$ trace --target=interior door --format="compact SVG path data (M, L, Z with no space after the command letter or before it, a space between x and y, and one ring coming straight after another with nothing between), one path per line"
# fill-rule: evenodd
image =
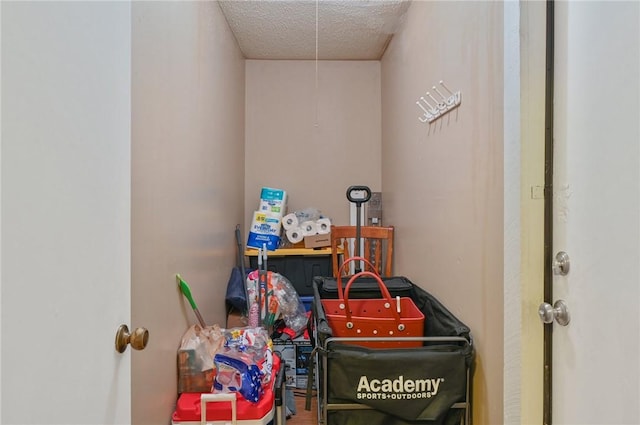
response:
M130 103L131 5L125 2L1 2L2 61L1 244L2 284L2 403L1 422L7 424L127 424L131 423L130 348L122 354L115 351L115 334L119 324L130 324Z
M640 2L555 2L554 153L553 228L553 255L563 251L569 256L569 268L557 266L553 284L553 302L564 300L570 316L570 322L564 327L556 321L553 325L552 420L554 424L640 424L640 369L640 308L640 201L640 85ZM561 316L561 305L556 305L555 316Z

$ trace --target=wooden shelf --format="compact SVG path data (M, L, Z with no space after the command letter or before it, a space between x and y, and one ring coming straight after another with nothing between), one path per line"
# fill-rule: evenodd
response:
M303 256L316 256L331 255L331 247L325 247L323 248L289 248L279 249L272 251L268 251L267 257ZM254 257L258 257L258 249L253 249L249 248L245 250L245 256ZM342 249L338 249L338 254L342 253Z

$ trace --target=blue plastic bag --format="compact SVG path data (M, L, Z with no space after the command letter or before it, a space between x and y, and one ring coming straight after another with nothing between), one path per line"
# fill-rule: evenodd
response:
M214 391L223 392L238 392L247 400L254 403L258 402L263 395L262 380L262 373L257 365L250 360L249 356L233 350L228 350L223 353L219 353L214 356L214 361L217 370L214 385Z

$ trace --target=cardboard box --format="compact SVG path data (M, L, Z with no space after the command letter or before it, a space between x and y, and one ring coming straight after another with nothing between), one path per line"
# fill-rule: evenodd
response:
M318 248L331 246L331 234L330 233L326 234L318 234L304 237L304 242L305 248Z
M308 340L305 340L305 342L297 345L296 356L296 388L306 389L308 380L308 368L312 350L313 350Z
M203 328L196 323L188 328L181 339L180 345L177 351L178 387L178 393L193 392L211 392L215 374L215 365L213 361L213 357L224 345L225 340L222 328L217 325L208 326Z
M177 354L178 364L178 393L189 392L209 392L212 390L215 373L214 369L202 370L202 366L194 349L180 349Z
M274 350L280 354L282 360L285 364L285 382L287 388L296 388L296 347L292 341L282 342L283 341L274 340Z
M312 348L309 340L301 336L293 340L284 341L274 340L274 351L279 352L285 364L286 386L289 388L306 389L309 360Z
M238 327L244 327L248 326L248 320L240 311L236 310L231 310L227 316L226 325L227 329Z

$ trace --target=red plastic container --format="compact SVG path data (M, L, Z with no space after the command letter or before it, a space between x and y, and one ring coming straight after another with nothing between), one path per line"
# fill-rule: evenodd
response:
M182 393L179 397L172 418L172 425L192 425L201 424L202 411L201 406L204 397L206 409L206 425L224 425L232 423L232 406L235 398L237 424L246 425L266 425L274 418L275 410L275 384L276 378L274 373L269 386L256 404L245 400L239 393L223 394L201 393ZM273 371L280 371L280 356L273 356ZM218 401L207 401L208 398L218 398L223 399Z

